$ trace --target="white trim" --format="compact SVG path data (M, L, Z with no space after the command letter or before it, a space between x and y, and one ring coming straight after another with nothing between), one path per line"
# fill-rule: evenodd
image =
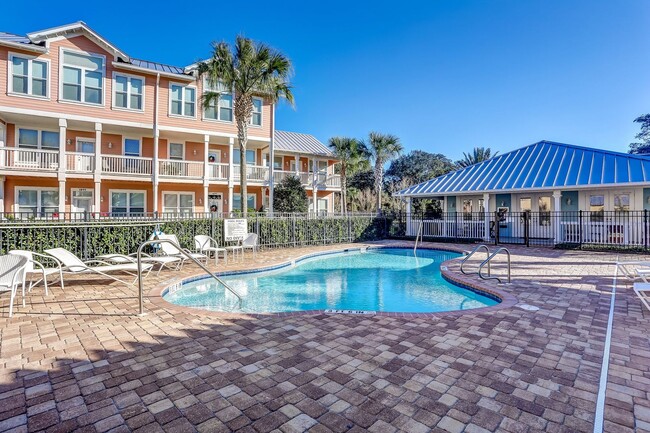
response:
M261 101L261 106L259 114L260 114L260 124L258 125L252 123L253 113L251 113L251 117L249 120L249 126L255 128L263 128L264 124L264 118L263 114L264 106L264 98L258 97L252 97L253 100L257 100ZM233 114L233 119L234 117L234 112Z
M14 42L3 40L0 41L0 46L6 46L11 48L35 52L42 54L47 52L47 48L41 46L23 43L18 42Z
M94 197L95 199L94 192L94 188L70 188L70 206L71 212L75 212L72 210L74 199L75 199L74 194L74 193L82 190L86 191L90 191L92 197L88 198L84 198L91 200L91 209L88 211L92 212L95 206Z
M112 87L111 92L112 96L111 107L112 110L125 111L136 113L144 113L145 109L146 77L122 72L112 71ZM116 106L116 78L119 76L127 78L127 107L122 107ZM135 78L142 81L141 105L140 109L129 107L132 94L131 93L131 80Z
M108 212L110 213L114 212L112 210L113 207L112 202L112 193L125 193L129 194L134 193L144 193L143 209L143 213L147 212L147 190L123 189L109 189L108 193L109 197L109 208ZM131 214L131 208L130 197L131 196L127 195L127 204L126 208L127 208L126 214Z
M185 83L186 84L170 81L168 87L168 117L186 119L197 120L197 112L199 108L198 99L198 86ZM181 95L181 112L184 114L172 114L172 86L178 86L182 88ZM185 114L185 100L186 88L190 88L194 89L194 115L190 116Z
M97 144L96 142L96 138L79 137L75 137L75 151L73 152L80 153L84 153L79 150L79 143L82 142L92 142L93 144L93 152L87 154L95 156L95 148Z
M186 141L175 141L167 140L167 159L172 160L171 155L171 146L172 144L181 145L182 147L182 155L180 160L175 160L178 161L185 161L186 151Z
M162 212L165 213L165 195L176 195L177 199L177 205L174 211L169 211L170 213L173 212L177 214L181 214L180 209L180 195L192 195L192 208L190 212L195 213L196 201L195 193L190 191L173 191L165 190L161 191L162 199Z
M95 53L72 49L65 47L59 47L59 73L58 94L58 98L57 102L75 104L86 106L99 107L106 107L106 55ZM102 85L101 92L102 102L100 103L85 102L85 73L86 69L82 67L65 65L64 62L64 54L65 52L92 57L102 58ZM81 72L81 101L63 99L63 86L64 82L63 75L63 70L64 66L79 68Z
M42 204L41 191L53 191L59 193L59 187L52 187L24 186L16 185L14 188L14 212L20 212L19 195L19 190L34 190L40 192L37 195L37 203L36 205L37 209L37 213L42 212ZM58 212L58 208L61 202L61 198L59 195L57 206L57 210L52 213Z
M146 123L123 121L119 120L69 114L65 114L64 119L71 120L94 123L100 123L107 125L121 126L153 130L153 123ZM0 112L46 117L50 118L61 119L63 115L59 112L53 112L5 106L0 106ZM58 103L72 103L67 101L62 101ZM81 105L87 106L85 103Z
M208 122L221 123L230 125L234 124L235 119L234 110L234 95L232 91L228 92L219 92L214 89L210 89L207 82L207 77L204 77L202 81L202 95L208 92L216 93L220 94L216 104L215 111L217 118L215 119L209 118L205 116L206 110L208 107L203 105L203 101L201 98L201 109L202 115L201 120ZM220 112L219 101L222 94L230 95L231 99L231 120L224 120L220 118Z
M127 156L125 153L125 144L126 140L137 140L139 144L139 146L138 157L142 157L142 146L143 142L142 137L138 137L123 135L122 138L122 156ZM127 155L130 156L132 155Z
M231 209L231 211L236 211L240 210L240 206L239 205L236 209L234 206L235 197L240 198L241 196L241 191L236 193L233 192L233 197L231 205L230 203ZM251 196L255 197L254 198L254 205L253 209L257 210L257 205L258 207L257 200L257 194L255 193L248 193L247 191L247 200ZM249 209L248 206L247 209Z
M52 83L51 68L51 60L46 58L41 58L38 56L9 52L7 59L7 95L41 100L50 100L50 96L51 92L50 87ZM28 69L27 73L28 83L28 93L26 94L13 91L13 72L12 63L14 56L28 60ZM46 84L45 88L46 92L45 96L34 95L29 91L32 90L33 71L32 62L35 60L46 64Z
M21 148L19 140L19 133L21 129L26 130L37 131L37 149L55 152L59 152L59 148L42 148L42 132L48 132L55 133L59 135L59 144L61 138L59 130L49 129L44 129L31 127L27 127L22 125L16 124L14 128L15 137L14 144L15 149ZM28 147L23 147L23 149L27 148Z

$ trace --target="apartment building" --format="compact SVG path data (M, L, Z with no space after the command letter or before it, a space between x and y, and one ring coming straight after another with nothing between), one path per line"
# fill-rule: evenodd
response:
M231 93L223 92L218 102L211 106L202 106L201 97L208 84L196 75L195 66L178 67L132 58L80 21L73 24L35 32L22 36L0 32L0 211L28 215L62 214L66 212L88 212L93 214L132 215L157 211L166 213L223 212L239 209L240 154ZM298 175L309 192L311 210L334 211L334 193L340 191L340 177L334 173L335 160L329 149L311 135L275 130L275 107L267 100L255 98L253 116L249 121L249 140L246 154L249 208L266 210L269 205L269 189L272 178L276 183L290 174Z

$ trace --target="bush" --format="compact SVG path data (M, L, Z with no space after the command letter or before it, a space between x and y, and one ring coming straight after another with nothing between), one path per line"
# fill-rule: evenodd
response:
M291 175L283 179L274 189L274 210L283 213L304 213L308 211L308 198L306 190L303 186L301 180L297 176Z

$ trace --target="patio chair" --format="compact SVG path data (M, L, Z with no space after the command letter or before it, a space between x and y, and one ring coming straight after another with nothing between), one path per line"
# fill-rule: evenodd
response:
M86 274L84 273L97 274L109 278L127 285L133 286L138 278L137 271L138 273L137 264L133 263L113 264L100 260L96 259L84 262L71 252L63 248L55 248L45 250L46 253L58 260L62 263L62 272L69 274ZM130 283L112 275L114 273L125 273L134 276L134 280ZM142 270L147 272L145 278L154 266L146 263L142 265Z
M6 255L0 256L0 292L10 291L9 317L12 317L13 313L13 306L18 286L18 285L22 284L23 296L23 306L25 306L25 268L27 264L27 258L21 255L10 254Z
M9 254L24 256L28 261L25 269L26 277L29 275L30 281L28 292L31 292L32 288L42 281L45 289L45 295L48 295L48 284L47 277L51 275L58 275L62 291L64 289L63 276L61 262L55 258L25 250L10 250ZM46 259L53 260L57 265L55 268L48 268L34 258L39 257ZM35 281L31 281L34 275L40 275L39 279Z
M253 233L248 233L244 240L243 240L241 245L243 249L242 253L242 257L245 251L249 249L252 250L253 254L253 258L255 258L258 247L258 240L259 238L257 234Z
M650 283L634 283L633 288L635 293L648 310L650 310Z
M628 262L617 262L616 265L619 271L626 277L632 281L641 280L645 283L649 283L650 273L650 261L630 261Z
M222 253L227 266L227 262L228 258L227 255L228 249L219 247L217 242L209 236L205 235L196 235L194 238L195 243L195 247L198 253L207 254L209 257L211 253L214 253L215 261L215 265L218 265L219 254Z
M150 264L154 266L159 265L156 275L159 275L163 268L167 267L173 270L179 270L181 266L182 260L180 257L170 256L153 256L143 253L141 257L141 262ZM98 256L95 258L112 264L122 264L133 263L137 264L137 253L127 255L119 254L107 254Z
M208 260L208 256L202 253L194 253L187 249L181 247L176 235L164 234L157 237L158 239L171 241L173 243L166 242L162 242L159 244L162 253L166 256L177 257L182 260L180 267L182 270L182 267L187 260L191 260L188 256L200 262L203 261L207 266Z

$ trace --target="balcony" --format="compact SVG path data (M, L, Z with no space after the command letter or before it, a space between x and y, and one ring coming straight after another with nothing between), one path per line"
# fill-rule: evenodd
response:
M152 158L139 157L116 155L102 155L102 172L109 175L149 176L152 174Z
M274 173L274 180L276 185L289 176L298 176L300 179L303 186L310 188L313 186L314 178L314 173L299 172L276 170ZM316 185L321 188L340 188L341 184L340 175L332 175L325 173L316 173Z
M47 172L56 172L59 167L59 152L46 150L35 149L15 148L5 147L0 154L0 163L5 170L22 171Z
M168 178L180 178L203 179L203 162L199 161L195 161L173 160L165 159L158 161L158 173L161 177Z
M72 173L89 174L93 172L95 167L95 154L76 152L68 152L66 155L66 171Z
M208 166L208 174L209 180L214 181L227 181L229 177L229 164L219 163L209 163Z
M268 182L269 178L269 168L265 166L246 165L247 180L253 183L261 183ZM236 163L233 167L233 177L235 181L240 181L240 165Z

